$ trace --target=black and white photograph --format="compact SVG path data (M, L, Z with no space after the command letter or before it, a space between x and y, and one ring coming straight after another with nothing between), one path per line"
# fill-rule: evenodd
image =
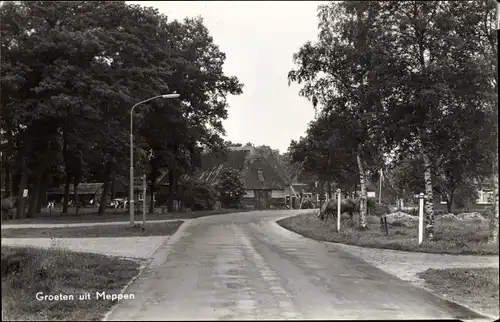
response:
M1 317L6 321L404 320L498 321L500 316L499 265L498 54L499 2L491 0L435 1L345 1L0 1Z

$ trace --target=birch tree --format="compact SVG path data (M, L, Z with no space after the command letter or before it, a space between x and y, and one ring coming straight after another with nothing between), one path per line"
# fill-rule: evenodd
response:
M387 88L398 86L394 80L398 73L391 69L398 69L397 65L389 61L391 48L387 38L383 38L384 20L384 3L356 1L352 2L333 2L318 8L319 26L319 40L314 43L308 42L293 56L297 67L288 74L289 81L303 84L300 94L310 99L315 107L319 106L325 113L334 110L336 115L344 114L349 116L352 139L356 142L355 146L348 145L355 152L361 190L360 217L360 229L367 228L366 161L374 148L386 146L377 140L384 137L376 134L384 128L373 126L373 122L383 111L382 97Z
M465 158L472 157L470 151L476 151L473 144L485 146L480 142L492 136L492 127L488 124L485 100L490 87L482 58L472 36L481 30L481 23L490 9L482 3L470 1L462 2L457 7L454 3L435 1L424 2L418 1L406 1L404 2L391 2L388 7L392 13L387 22L393 28L395 51L391 54L406 67L401 79L401 83L407 93L401 103L396 105L391 110L391 115L405 115L401 127L390 134L395 145L399 147L402 154L421 154L424 164L426 230L427 239L433 240L434 235L434 199L432 174L438 172L452 156Z

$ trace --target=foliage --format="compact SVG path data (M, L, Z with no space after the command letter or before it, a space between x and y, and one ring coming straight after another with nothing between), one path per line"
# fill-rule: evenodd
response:
M229 208L234 207L239 204L241 197L245 194L244 185L241 179L239 171L235 169L231 168L224 168L219 175L218 181L215 188L219 191L219 199L221 203L225 208Z
M179 99L158 99L136 107L134 115L134 127L137 167L152 171L150 177L158 176L158 168L168 167L175 179L199 166L201 149L222 147L224 130L221 121L227 117L227 96L241 94L243 85L233 76L226 76L223 71L225 55L213 41L201 18L170 21L155 9L138 5L129 5L122 1L87 1L65 2L16 1L4 3L0 9L1 19L1 103L2 111L1 128L7 139L6 147L8 163L13 165L13 186L16 191L22 191L24 182L40 188L43 180L58 181L50 179L58 165L64 167L67 181L81 181L87 179L108 183L115 176L125 176L128 168L127 158L122 157L128 154L130 108L137 102L149 97L175 92L181 94ZM21 168L21 159L27 160L26 170ZM151 150L154 157L148 159Z
M422 154L425 163L420 175L425 188L428 236L432 239L434 190L445 191L451 196L460 185L477 178L491 175L495 156L491 153L497 131L495 103L493 99L497 84L493 71L497 71L496 54L496 38L494 34L495 6L492 1L462 2L456 7L453 3L436 1L374 2L351 1L347 2L333 2L319 7L319 35L317 43L305 43L294 56L297 68L289 72L288 79L303 85L300 94L310 99L314 106L321 108L320 117L334 112L335 117L346 117L342 123L332 126L344 135L337 146L356 153L361 180L367 167L373 170L382 165L380 155L390 154L395 164ZM317 145L327 145L330 135L316 141L310 138L301 140L300 144L292 142L298 161L314 162L317 166L309 166L321 177L331 170L322 162ZM348 169L352 162L342 164ZM416 181L403 184L414 186Z
M182 203L185 208L189 208L194 211L203 210L213 210L214 206L217 199L217 193L215 189L209 185L201 182L195 182L190 185L183 199L182 198Z
M381 95L394 73L390 73L392 65L387 59L387 49L378 32L384 22L381 14L382 5L377 2L332 2L328 4L320 6L318 11L319 23L319 32L318 41L314 43L307 42L293 57L298 69L290 71L288 77L290 82L296 82L304 85L299 94L310 99L315 108L319 105L322 109L319 117L328 118L327 124L322 128L328 129L329 124L336 123L322 141L329 151L343 148L349 152L345 154L350 161L346 166L357 164L361 189L361 227L366 229L366 172L371 167L380 167L384 135L379 135L383 128L374 126L372 119L385 112L381 101ZM331 160L327 159L326 167L331 170Z

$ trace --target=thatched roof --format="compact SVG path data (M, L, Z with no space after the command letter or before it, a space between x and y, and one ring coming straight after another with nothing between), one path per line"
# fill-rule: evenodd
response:
M240 147L238 148L229 148L228 154L212 153L206 154L202 156L201 165L200 169L193 174L184 176L183 180L193 180L202 181L214 185L218 180L218 176L224 168L233 168L240 171L245 188L249 190L256 189L284 189L290 182L281 166L273 154L264 155L258 152L254 148L248 147ZM168 175L163 175L161 182L163 184L168 184Z

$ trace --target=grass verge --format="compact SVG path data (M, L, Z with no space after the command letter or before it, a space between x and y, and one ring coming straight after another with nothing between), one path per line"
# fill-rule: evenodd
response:
M436 218L435 225L435 240L431 242L425 241L418 246L418 229L416 224L412 227L389 225L389 235L385 236L380 230L379 218L369 216L369 229L360 231L353 227L351 221L343 221L341 225L341 232L337 233L336 224L332 221L325 223L316 218L315 213L310 213L286 218L277 222L280 226L309 238L317 240L355 245L365 247L417 252L448 254L493 255L499 255L499 244L487 244L488 234L488 221L447 221Z
M459 303L462 303L478 311L497 318L499 317L499 272L498 268L456 268L452 269L429 269L418 274L419 277L425 280L425 286L437 294Z
M6 220L2 221L2 224L24 224L57 223L67 223L112 222L126 222L130 220L128 212L111 210L99 216L96 211L90 212L84 212L77 215L71 213L67 214L63 214L59 211L55 211L50 215L46 213L37 214L36 217L13 220ZM208 216L233 213L251 211L249 210L227 209L222 209L218 210L213 210L171 213L161 213L147 214L147 221L175 219L191 219ZM140 214L136 214L136 220L142 218L142 213Z
M104 237L130 237L153 236L172 236L184 222L179 220L177 221L154 223L149 222L143 231L142 225L131 227L127 224L111 225L103 225L87 226L54 228L24 228L2 229L1 234L3 238L81 238Z
M96 292L105 292L109 294L119 294L121 290L139 271L140 264L134 261L108 257L100 255L54 250L47 250L31 248L16 248L1 246L2 264L2 320L54 320L65 321L100 320L117 300L96 299ZM36 295L40 292L46 295L55 294L74 295L74 300L37 300ZM79 300L79 295L90 293L90 300Z

